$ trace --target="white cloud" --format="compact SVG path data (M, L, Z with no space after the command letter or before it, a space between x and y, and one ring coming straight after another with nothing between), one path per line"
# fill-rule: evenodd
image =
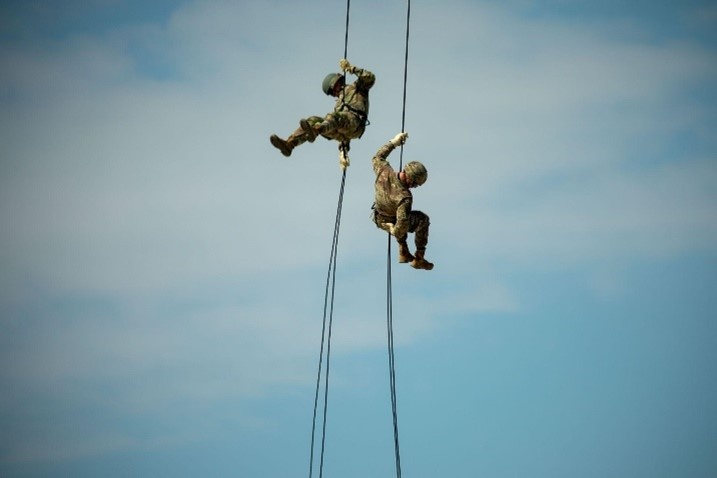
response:
M409 150L426 158L432 181L417 193L436 226L434 234L445 234L460 250L472 250L472 256L535 263L563 262L586 263L605 257L650 257L681 254L715 244L715 229L707 211L714 208L717 198L707 185L714 176L714 157L704 157L700 150L713 142L702 131L711 118L710 107L688 96L696 85L712 85L717 77L715 54L698 46L682 43L651 44L608 34L598 25L566 26L555 20L518 19L497 11L481 10L479 28L457 22L444 45L434 42L421 45L437 55L422 66L430 77L416 80L421 100L417 127L412 128ZM446 89L446 95L429 95L437 84ZM693 135L695 144L684 143L683 135ZM438 56L438 50L461 53ZM683 142L684 148L675 148L673 142Z
M36 49L4 50L3 61L19 65L2 78L6 91L22 90L21 98L36 98L7 110L2 121L6 148L2 180L3 260L13 268L65 289L130 290L169 289L216 277L322 263L328 250L338 183L334 146L325 142L302 146L289 161L267 145L270 132L289 133L300 116L330 109L317 87L323 71L336 62L305 59L297 39L307 34L291 10L277 16L275 9L260 3L197 2L179 10L162 29L125 29L101 39L72 39L48 52ZM643 149L662 162L668 137L699 126L701 112L682 102L691 85L715 78L713 55L691 45L638 43L608 36L596 24L571 28L555 20L520 19L496 8L468 7L445 36L426 29L414 29L409 84L407 157L425 161L432 180L416 192L416 205L433 217L432 241L443 241L478 258L497 254L505 258L571 258L576 261L607 255L676 253L713 243L714 229L706 213L716 201L703 179L712 175L711 161L685 160L657 170L650 162L633 166L633 155ZM353 148L343 235L354 256L373 252L365 244L378 233L367 219L371 195L371 172L363 165L379 145L395 133L399 125L387 119L389 111L399 112L400 72L401 34L380 29L369 46L361 29L386 12L380 11L356 18L355 50L380 73L373 104L372 126ZM121 44L148 38L163 47L187 76L160 82L143 76ZM455 22L457 4L421 8L414 21ZM664 194L678 178L681 195L675 200ZM281 38L265 27L273 22L283 28ZM382 51L381 41L395 37L389 50ZM321 53L339 49L318 41Z
M2 46L0 84L0 256L3 306L10 311L16 345L4 349L3 381L25 384L32 395L36 383L79 384L69 392L79 402L99 383L117 393L92 399L140 414L174 400L201 405L224 398L261 396L278 383L310 383L318 347L318 323L339 183L335 145L320 140L285 159L267 143L269 133L288 134L301 116L329 111L332 103L318 91L322 76L335 67L342 50L342 27L324 5L268 2L196 2L183 7L164 25L121 29L103 38L76 38L48 46ZM414 14L409 75L406 159L426 162L431 180L416 192L416 206L432 216L430 255L437 268L429 274L396 265L398 346L429 337L450 316L507 313L520 309L520 295L496 272L502 264L548 267L555 263L585 264L631 257L662 257L715 248L715 156L687 147L671 158L671 137L700 130L715 107L689 97L693 85L715 84L715 54L686 43L648 44L605 33L600 24L569 27L556 20L520 19L497 7L452 4L422 5ZM396 6L379 5L355 16L350 59L378 73L369 130L352 148L342 227L335 351L348 354L384 346L383 304L385 237L368 220L373 184L368 162L374 151L400 129L403 47ZM159 81L124 46L134 42L168 59L176 75ZM80 311L51 306L25 309L39 297L63 297ZM87 307L83 298L108 297L109 309ZM108 446L132 446L131 437L110 438ZM20 319L17 309L36 317L35 330ZM595 286L606 294L616 293L599 276Z

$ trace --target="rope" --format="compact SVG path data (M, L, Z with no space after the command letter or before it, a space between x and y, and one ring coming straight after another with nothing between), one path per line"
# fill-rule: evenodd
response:
M396 387L395 360L394 348L393 327L392 275L391 262L391 234L388 235L387 258L387 326L390 386L394 439L396 470L396 478L401 478L401 469L397 408ZM405 131L408 64L409 42L410 12L410 0L407 0L406 37L403 92L402 121L401 132ZM399 171L403 169L403 145L401 145L400 156L400 164Z
M322 369L324 358L324 348L326 344L326 367L324 377L324 384L322 430L319 472L319 478L323 478L323 469L325 452L330 366L331 336L332 330L336 277L336 262L343 200L345 187L346 169L343 168L338 200L335 223L326 282L323 314L322 333L313 412L310 455L309 478L313 477L315 443L316 437L316 425L319 401L319 394L321 386ZM344 54L343 58L347 58L350 11L350 0L347 0ZM328 331L327 328L327 316L328 318Z
M350 13L350 0L347 0L346 17L345 35L344 54L343 58L347 58L348 44L349 25Z
M343 199L345 187L346 170L343 170L340 188L330 257L327 275L323 315L322 335L314 404L311 443L309 478L313 477L315 438L316 424L324 354L324 345L326 344L326 366L324 378L323 414L319 477L323 477L323 468L325 452L329 377L330 373L330 357L336 276L336 261ZM327 328L327 316L328 318L328 331Z
M312 425L310 459L309 478L313 476L315 442L316 438L316 422L319 404L319 397L324 359L324 348L326 348L326 362L324 378L323 411L321 447L319 470L319 478L323 478L323 470L325 451L328 402L328 392L330 368L331 333L332 333L335 286L336 261L343 199L345 187L346 169L343 169L340 187L334 231L327 275L324 304L321 345L317 376ZM399 441L396 390L395 363L393 329L393 314L391 264L391 236L388 234L387 259L387 324L389 368L396 468L397 478L401 478L400 450ZM405 131L406 101L408 65L409 30L410 22L410 0L407 0L408 4L407 11L406 41L404 75L402 118L402 132ZM350 0L347 0L345 39L343 58L347 58L350 11ZM403 145L401 145L400 160L400 170L403 163Z
M342 58L347 59L348 57L348 38L349 32L350 10L350 0L347 0L345 31L344 53ZM345 108L351 109L350 106L345 103L345 92L346 88L345 73L344 71L344 82L343 82L341 98L342 104L342 111L344 107ZM342 140L340 144L339 149L343 154L348 154L348 141Z
M407 87L408 67L409 47L410 13L410 0L407 0L408 4L407 8L406 27L405 59L404 66L403 100L402 117L402 124L401 131L404 132L405 130L406 107ZM400 156L400 163L399 170L402 170L403 158L403 145L401 145Z
M387 273L387 324L388 346L390 387L394 437L394 442L396 469L397 478L401 478L400 450L399 443L396 392L395 365L393 332L392 295L391 262L391 235L388 236Z

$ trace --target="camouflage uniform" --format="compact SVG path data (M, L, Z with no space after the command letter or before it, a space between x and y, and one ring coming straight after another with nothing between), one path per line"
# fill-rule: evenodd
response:
M324 117L314 116L307 118L308 123L313 127L317 124L321 124L319 132L323 137L346 143L352 139L360 138L364 132L368 120L369 102L369 89L375 84L375 76L372 72L352 66L351 73L355 74L358 78L353 84L345 85L339 95L335 104L334 111ZM308 134L301 128L299 128L287 138L287 143L293 148L309 140Z
M385 158L397 147L390 141L380 148L372 160L374 171L376 175L374 211L373 219L377 227L390 232L384 223L394 224L393 233L399 243L405 244L407 239L407 233L415 233L415 245L417 251L425 251L428 242L429 228L430 223L429 216L422 212L412 210L412 194L407 186L400 181L397 174Z

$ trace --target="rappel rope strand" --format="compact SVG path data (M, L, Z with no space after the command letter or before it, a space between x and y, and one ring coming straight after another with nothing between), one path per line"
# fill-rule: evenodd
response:
M322 373L322 368L324 353L324 345L326 345L326 367L324 377L324 387L322 433L319 472L319 477L323 477L323 469L326 435L329 375L330 371L330 357L334 302L336 278L336 261L343 199L345 187L346 170L343 170L333 237L328 271L326 282L320 356L317 377L312 427L310 462L309 478L313 476L316 422ZM327 328L327 316L328 318L328 331Z
M314 456L316 425L324 352L324 347L326 343L326 365L324 387L322 432L319 471L319 478L323 478L323 469L325 449L330 363L331 337L332 328L336 277L336 263L342 208L345 187L346 173L345 167L342 172L335 223L326 282L322 329L322 334L315 395L312 425L310 457L309 478L313 477ZM347 0L344 54L343 58L347 58L350 9L350 0ZM327 315L328 317L328 332L327 329Z
M323 316L322 335L314 404L311 441L309 478L313 476L316 422L322 373L322 368L324 353L324 347L326 343L326 363L323 404L323 416L319 477L323 476L323 469L326 433L329 376L330 370L330 358L335 286L336 261L340 226L341 215L345 184L346 171L344 169L342 176L333 237L329 265L327 274ZM328 331L327 328L327 316L328 318Z
M330 269L327 278L327 295L329 288L329 276L331 279L331 285L329 313L329 322L327 339L326 358L326 366L324 390L324 401L321 448L319 474L319 478L323 477L323 470L325 451L328 399L331 343L334 304L336 275L336 262L338 246L339 233L345 182L346 170L343 170L336 217L334 236L332 248L333 254L330 263Z
M397 478L401 478L401 469L397 408L396 387L395 364L393 329L393 315L391 259L391 234L388 235L387 258L387 324L389 367L391 398L392 412L394 435L394 441L396 468L396 474ZM405 133L407 85L410 23L410 0L407 0L406 35L404 73L402 117L402 122L401 131ZM400 162L399 171L403 170L403 145L401 145L400 154Z
M409 50L410 12L410 0L407 0L407 4L406 35L405 51L404 72L403 97L402 120L402 132L405 132L406 109L407 87L408 66ZM403 156L403 145L401 145L399 170L402 170Z
M398 426L397 415L396 392L395 369L393 330L392 297L391 264L391 235L388 236L387 273L387 325L389 365L389 371L393 425L394 433L394 441L396 468L397 477L401 478L400 452L398 437Z
M345 35L344 54L343 58L347 58L348 42L349 27L350 11L350 0L347 0L346 16L345 31Z
M347 59L348 57L348 39L349 31L350 9L350 0L347 0L346 14L345 31L344 53L342 58ZM342 88L341 98L342 104L342 108L349 106L345 104L346 75L344 71L344 80ZM347 143L341 140L340 146L340 150L343 155L346 156L348 152ZM345 166L343 169L346 170Z

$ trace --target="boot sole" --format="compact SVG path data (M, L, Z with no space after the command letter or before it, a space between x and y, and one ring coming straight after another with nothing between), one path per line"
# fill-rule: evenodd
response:
M415 261L411 263L411 265L414 269L425 270L432 270L434 266L434 264L426 262L416 263L415 262Z
M271 144L278 149L279 149L284 156L288 157L291 155L291 151L282 139L275 135L271 135L270 140Z

